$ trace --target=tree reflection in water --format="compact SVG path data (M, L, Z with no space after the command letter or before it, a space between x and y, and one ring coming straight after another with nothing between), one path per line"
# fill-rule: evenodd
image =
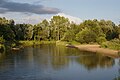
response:
M33 48L29 48L22 52L20 53L24 53L22 55L18 54L18 57L17 55L13 56L14 58L17 57L16 59L17 59L17 63L20 58L22 59L20 60L26 59L27 63L28 63L32 64L30 63L34 60L35 63L36 61L38 65L39 64L45 67L49 67L49 64L51 64L52 68L57 69L61 69L68 66L70 61L73 60L70 57L74 58L75 61L80 64L84 66L87 70L91 70L96 68L98 67L102 68L106 68L107 66L107 68L112 67L115 63L114 59L113 59L109 57L104 56L97 54L88 52L84 52L77 50L73 48L70 49L62 46L48 45L43 45L35 47L34 46L34 50ZM7 55L2 55L1 60L4 60L6 56ZM13 63L15 64L15 62L10 62ZM14 61L16 61L15 59Z
M61 68L69 65L69 61L70 63L72 59L71 58L71 57L75 59L74 60L80 64L81 65L85 66L86 69L91 70L99 67L102 68L107 68L111 67L115 64L115 60L112 58L105 56L101 56L103 55L88 52L84 52L77 50L73 48L69 49L71 48L67 48L62 46L54 46L53 45L54 49L50 46L49 51L49 53L51 57L51 61L50 61L54 69L59 69Z
M75 75L72 74L73 77L76 77L76 75L77 73L76 70L82 69L86 71L84 73L88 74L90 74L86 72L91 71L93 71L94 74L95 69L98 69L98 71L103 70L101 69L107 68L105 69L108 70L108 75L110 69L114 69L112 71L116 70L116 62L115 59L105 56L101 56L103 55L88 52L84 52L74 48L69 48L62 46L55 46L55 44L51 45L50 43L50 45L46 44L48 45L43 45L31 47L28 47L20 51L13 54L9 52L9 53L0 54L0 74L2 75L6 75L7 77L7 73L2 73L5 72L10 71L8 74L11 76L18 75L15 77L23 76L27 74L28 75L35 77L40 78L40 76L45 76L43 77L49 76L45 74L49 74L54 75L54 73L58 73L57 76L67 74L69 74L69 71L75 73L76 73ZM114 78L114 73L117 74L117 72L111 73L109 73L113 75L113 76L109 78L112 78L114 80L120 80L120 69L119 71L119 75ZM11 72L15 74L14 75L12 74L11 73ZM23 74L19 75L21 71L21 73ZM120 66L120 62L119 60L119 64ZM79 70L78 73L79 74L81 74L79 72ZM114 66L115 64L115 67L112 66ZM100 68L101 68L100 70L99 69ZM109 68L109 70L107 69ZM70 74L69 76L71 76ZM79 76L78 77L80 77L80 75ZM81 67L82 66L84 67ZM8 77L9 79L9 76Z
M98 55L100 54L90 53L91 54L87 53L90 55L82 56L81 57L77 59L77 62L81 64L86 68L89 70L91 70L98 67L102 68L106 68L107 66L107 68L112 67L115 63L114 59L113 59L109 57Z

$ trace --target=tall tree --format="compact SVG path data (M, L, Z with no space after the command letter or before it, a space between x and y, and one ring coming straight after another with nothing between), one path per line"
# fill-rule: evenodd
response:
M4 36L3 37L6 41L10 41L13 42L14 41L14 37L15 37L14 33L10 26L9 20L6 20L6 18L0 18L0 36Z
M53 29L52 30L53 38L56 40L61 40L61 39L64 35L64 34L70 26L69 25L70 23L68 19L64 17L58 16L53 16L53 17L50 22L50 24Z

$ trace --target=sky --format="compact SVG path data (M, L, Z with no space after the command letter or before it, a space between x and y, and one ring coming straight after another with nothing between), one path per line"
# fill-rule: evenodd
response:
M82 21L90 19L96 19L101 20L99 19L112 20L114 23L119 24L120 22L120 0L0 0L0 17L5 17L9 19L14 19L16 23L28 23L35 24L39 22L44 19L50 19L52 16L60 14L59 15L63 14L62 15L64 16L71 17L73 17L69 19L73 19L75 22L77 20L82 20Z

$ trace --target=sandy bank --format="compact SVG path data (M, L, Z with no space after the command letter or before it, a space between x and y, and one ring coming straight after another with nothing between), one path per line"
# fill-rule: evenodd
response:
M113 50L104 48L100 48L100 45L76 45L73 47L75 47L83 51L87 51L96 53L100 53L100 54L114 58L119 58L120 57L117 50Z

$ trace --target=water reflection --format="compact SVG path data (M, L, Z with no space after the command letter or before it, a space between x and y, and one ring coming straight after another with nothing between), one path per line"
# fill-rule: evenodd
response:
M94 53L90 53L90 55L84 56L82 56L76 60L77 62L81 64L86 68L89 70L94 69L98 67L102 68L106 68L107 66L107 68L112 67L115 63L114 59L113 59L109 57L99 55Z
M2 64L5 68L5 65L9 66L8 65L10 64L5 64L6 63L14 64L15 66L20 64L27 63L28 67L29 66L33 65L33 62L35 65L35 63L46 67L48 66L49 68L49 63L54 69L58 69L66 66L69 66L69 62L73 60L74 58L74 62L75 61L81 65L83 65L86 69L90 70L98 67L103 68L108 67L112 67L115 63L114 59L104 56L98 55L94 53L83 52L72 48L70 49L62 46L61 48L61 46L47 45L40 45L42 46L33 47L35 48L31 47L27 48L19 52L12 54L7 55L5 54L0 54L0 63L1 61L0 67L2 67Z
M120 80L120 60L119 58L119 64L118 62L119 65L118 72L117 76L112 80Z
M36 60L35 62L38 62L36 63L41 65L42 63L42 66L47 67L53 66L51 67L54 69L60 69L68 65L69 59L66 57L64 57L68 55L65 54L66 50L64 47L57 47L53 45L41 45L40 48L42 49L37 49L38 47L34 49L34 54L34 56ZM37 54L35 54L35 53L39 53Z
M116 63L115 59L104 56L98 54L86 52L83 52L73 48L67 48L63 46L55 46L54 44L50 45L43 45L31 47L28 47L18 52L12 52L0 54L0 78L3 80L8 80L11 78L11 79L10 80L18 80L19 79L30 80L34 79L39 80L47 80L51 79L54 80L66 80L66 78L62 77L62 78L58 76L62 76L66 75L71 78L68 79L71 80L72 80L72 78L79 80L81 76L82 78L83 76L83 74L81 74L81 69L85 75L83 80L87 80L88 78L85 76L89 75L88 71L90 71L90 70L94 72L93 74L97 76L95 71L98 69L98 74L101 70L106 69L109 71L105 73L112 75L109 79L113 79L117 80L115 79L119 77L118 75L117 77L112 73L109 73L110 70L114 71L118 66L116 67L115 63ZM101 80L99 79L95 78L97 79L95 80ZM75 74L70 74L70 73L74 73ZM114 73L117 74L115 71ZM79 76L75 76L78 75L79 73ZM77 73L76 71L77 69ZM12 78L11 77L10 76L12 76ZM114 78L115 76L116 78ZM57 79L54 79L55 78Z

